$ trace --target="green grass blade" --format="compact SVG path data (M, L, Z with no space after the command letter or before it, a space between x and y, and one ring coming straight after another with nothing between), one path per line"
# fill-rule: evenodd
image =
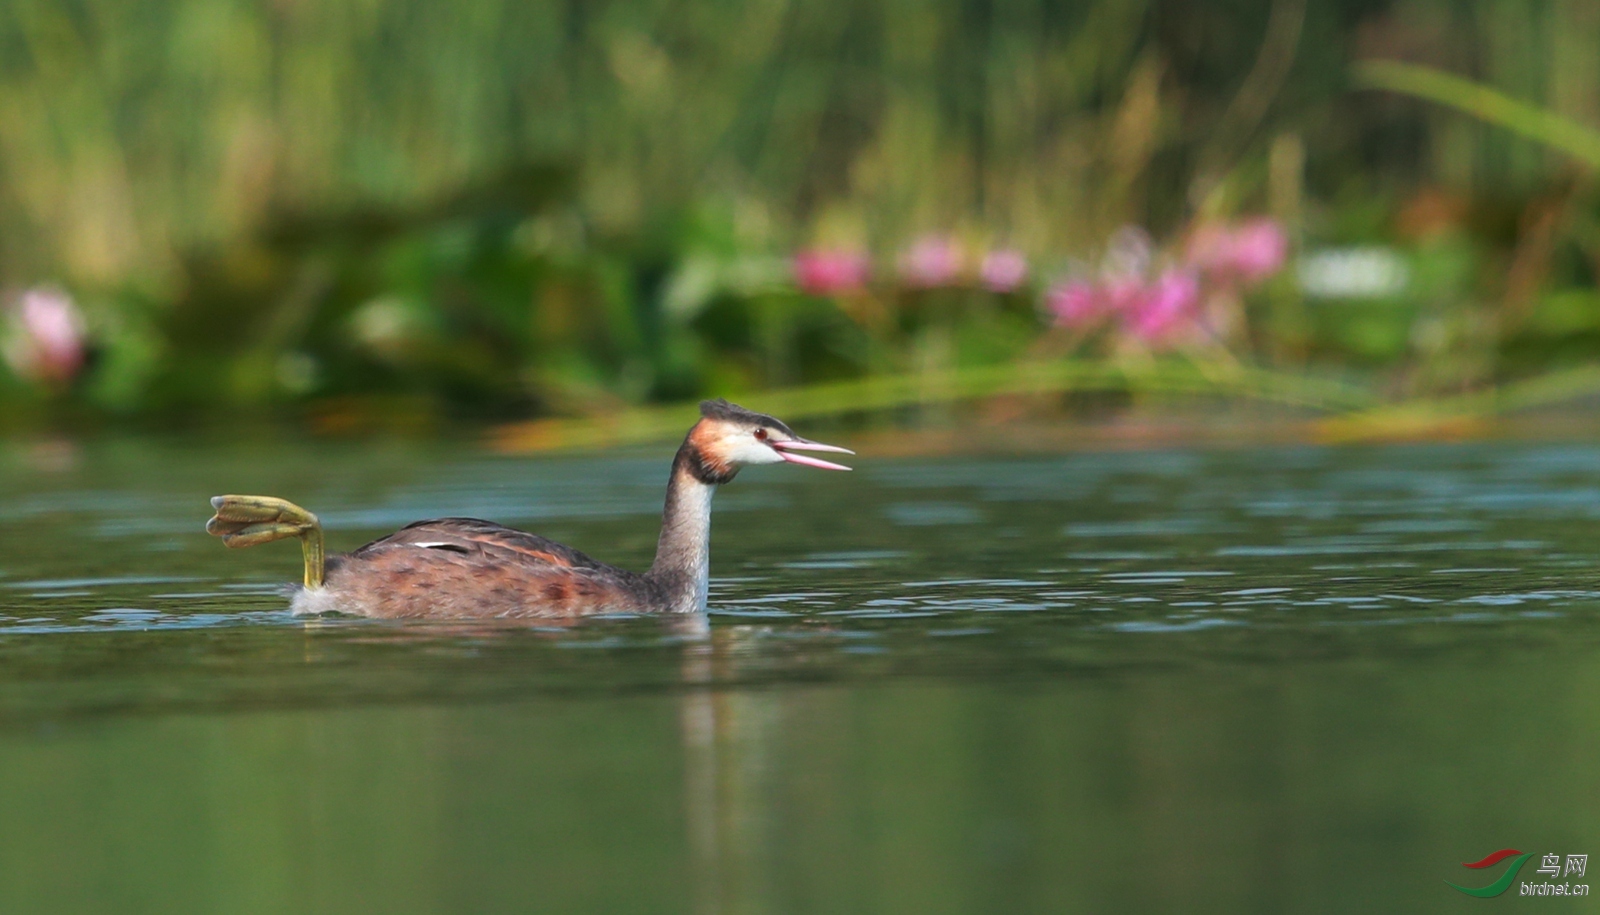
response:
M741 398L745 405L796 422L822 416L875 411L1009 395L1042 395L1081 391L1122 391L1150 394L1239 397L1333 412L1369 409L1376 401L1369 392L1344 382L1239 365L1173 359L1133 364L1069 360L971 368L932 373L893 375L756 393ZM495 431L490 443L498 449L516 452L600 446L668 439L683 434L697 415L693 403L633 409L602 417L535 421L504 426Z
M1594 129L1548 110L1513 98L1494 89L1430 67L1393 61L1372 61L1358 62L1353 69L1354 81L1366 87L1399 92L1443 104L1564 152L1594 167L1600 167L1600 132Z
M1541 375L1495 387L1445 397L1421 398L1359 410L1322 420L1318 424L1320 438L1329 441L1353 441L1426 435L1455 428L1470 432L1490 417L1600 396L1600 366L1589 365L1551 371Z

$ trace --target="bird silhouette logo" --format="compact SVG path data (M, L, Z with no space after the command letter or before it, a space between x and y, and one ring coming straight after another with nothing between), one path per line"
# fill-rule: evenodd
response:
M1482 898L1488 898L1498 896L1505 892L1515 881L1522 865L1533 853L1522 853L1515 849L1506 848L1496 851L1478 861L1462 865L1470 869L1481 870L1492 867L1505 859L1515 857L1503 874L1491 884L1481 887L1465 887L1446 881L1447 885L1465 894Z

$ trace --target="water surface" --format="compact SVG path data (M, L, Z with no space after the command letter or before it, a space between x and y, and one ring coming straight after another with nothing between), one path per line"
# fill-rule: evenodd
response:
M421 516L478 515L528 528L625 567L648 566L670 449L556 459L511 459L414 444L228 446L113 440L12 447L0 463L0 911L209 912L673 911L708 912L1342 911L1484 905L1443 885L1491 882L1459 865L1499 848L1580 854L1599 844L1600 672L1600 446L1519 444L1148 451L890 460L864 455L851 476L784 467L749 469L717 498L709 639L643 618L509 630L289 617L281 583L298 577L299 552L288 543L230 552L201 532L210 495L227 491L284 494L321 514L333 549L350 548ZM1569 905L1506 897L1494 905Z

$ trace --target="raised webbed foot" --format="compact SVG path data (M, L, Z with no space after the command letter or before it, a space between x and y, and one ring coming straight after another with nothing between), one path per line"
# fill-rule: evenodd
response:
M226 547L241 548L282 539L297 538L301 540L305 565L303 582L307 588L320 587L324 580L323 536L319 520L310 512L281 498L249 495L223 495L210 499L216 514L206 524L207 532L221 538Z

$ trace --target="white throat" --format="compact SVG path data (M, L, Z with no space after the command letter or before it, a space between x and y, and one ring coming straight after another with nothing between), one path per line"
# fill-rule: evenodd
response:
M663 525L654 562L646 576L662 587L667 598L669 612L703 612L707 609L709 573L709 544L713 495L717 487L694 478L685 468L675 466L668 490L663 516Z

